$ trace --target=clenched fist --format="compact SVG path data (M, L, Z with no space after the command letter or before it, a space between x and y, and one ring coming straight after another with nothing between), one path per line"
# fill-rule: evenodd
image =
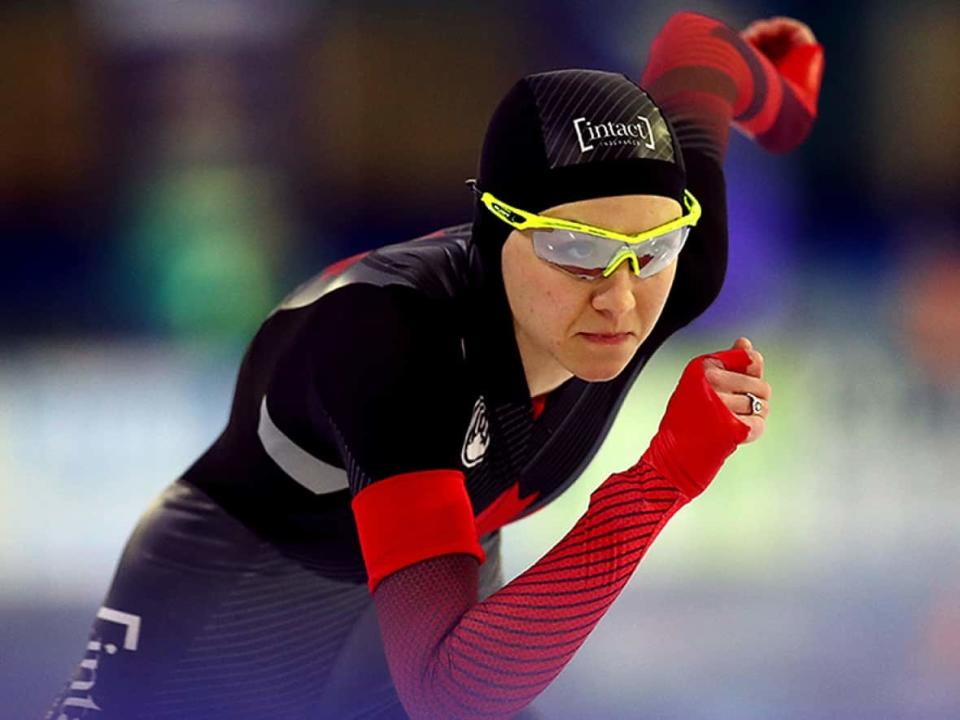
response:
M810 27L796 19L780 16L753 21L739 35L769 60L786 82L792 85L800 101L812 115L816 114L824 66L824 51Z
M817 43L814 33L809 26L798 20L788 17L778 16L773 18L755 20L741 32L741 36L756 47L772 62L776 65L795 47L803 45L811 45Z
M761 353L753 349L751 341L742 336L733 344L733 349L743 349L749 354L750 364L741 372L725 369L720 360L708 357L704 362L704 374L709 384L726 406L738 419L749 427L749 433L742 443L747 444L759 439L764 432L766 419L769 414L769 401L772 394L772 389L768 382L763 379L764 367L764 359ZM751 393L762 401L763 408L759 414L754 415L751 411L752 401L745 393Z
M770 386L763 378L763 356L753 349L750 340L741 336L730 349L697 357L688 363L670 400L658 430L642 457L689 498L697 496L710 484L725 460L740 444L753 441L761 436L769 412ZM751 400L745 393L752 393L762 402L763 408L759 414L751 414Z

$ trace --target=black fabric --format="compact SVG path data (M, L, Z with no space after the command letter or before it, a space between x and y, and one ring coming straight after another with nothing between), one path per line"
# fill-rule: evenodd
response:
M649 159L674 164L682 171L682 158L669 125L652 99L634 83L623 75L592 70L561 70L530 75L524 79L534 98L543 130L543 140L549 168L553 169L576 165L607 164L626 160Z
M533 212L573 201L628 194L657 194L681 201L685 182L684 159L673 128L649 95L622 74L588 70L563 70L526 76L513 86L496 108L484 139L478 170L478 188L518 208ZM512 230L477 201L475 209L475 238L498 247ZM649 131L642 137L626 134L636 126ZM603 137L592 141L585 135L593 128Z
M284 416L297 413L296 406L305 407L315 426L323 427L325 417L335 427L343 455L350 454L355 462L348 465L351 494L356 494L372 482L415 471L459 468L460 451L475 399L462 389L467 385L465 364L458 329L442 307L405 288L388 289L357 283L329 296L322 329L330 341L322 345L313 344L308 368L315 390L312 403L297 402ZM300 363L297 353L284 357L278 365L278 390L286 384L288 364ZM300 368L289 367L292 374Z
M288 554L276 544L265 542L194 486L180 481L166 489L138 524L124 551L103 606L137 619L136 647L123 647L129 623L98 617L92 628L84 661L49 711L46 718L117 720L342 720L365 718L407 720L390 677L372 599L365 586L332 580L314 566ZM487 596L503 585L498 533L483 542L488 558L479 575L481 597Z

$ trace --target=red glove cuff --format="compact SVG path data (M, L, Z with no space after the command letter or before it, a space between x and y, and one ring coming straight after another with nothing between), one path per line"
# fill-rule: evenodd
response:
M658 431L643 457L689 498L699 495L714 478L725 460L749 434L749 426L741 421L730 411L710 385L705 376L704 359L711 358L719 360L727 370L744 373L751 362L750 354L744 349L732 349L694 358L686 367L676 389L671 397Z

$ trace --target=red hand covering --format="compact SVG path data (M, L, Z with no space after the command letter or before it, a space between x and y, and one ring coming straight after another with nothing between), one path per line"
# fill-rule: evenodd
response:
M672 16L652 44L649 62L640 83L667 112L671 120L695 115L699 125L710 128L709 136L680 138L684 149L695 147L707 151L710 145L717 160L725 153L730 122L771 152L786 152L801 143L809 132L815 119L823 65L823 47L818 44L802 44L794 46L774 64L752 44L721 22L696 13L682 12Z
M734 416L716 393L712 391L704 374L703 361L706 357L718 359L728 370L744 373L751 362L749 354L744 349L733 349L695 358L686 367L676 390L671 397L665 415L643 458L657 468L690 498L699 495L718 473L724 461L749 434L749 427ZM710 428L710 432L690 432L691 428L703 427Z

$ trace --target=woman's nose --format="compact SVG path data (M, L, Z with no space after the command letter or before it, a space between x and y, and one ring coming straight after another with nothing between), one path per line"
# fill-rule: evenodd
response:
M597 281L599 286L593 295L592 304L597 311L604 311L616 315L621 315L634 309L636 305L634 290L635 279L629 261L625 261L609 276Z

